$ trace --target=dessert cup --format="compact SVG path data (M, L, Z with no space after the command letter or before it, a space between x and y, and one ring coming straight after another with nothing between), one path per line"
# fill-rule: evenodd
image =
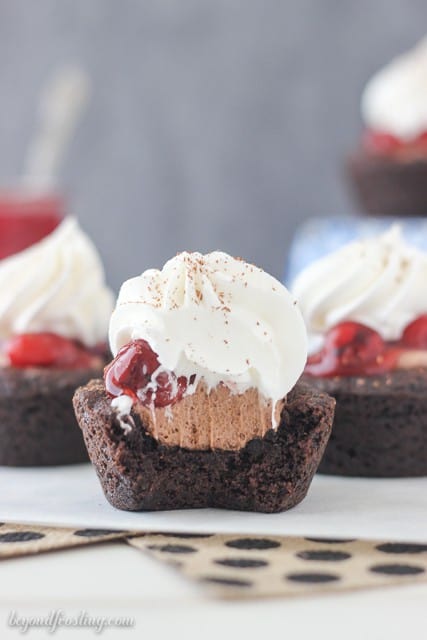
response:
M105 285L102 267L95 248L73 218L59 219L59 200L26 199L17 195L6 208L0 198L0 225L2 232L0 244L3 258L0 262L0 432L1 438L0 465L32 466L76 463L88 460L79 428L76 423L72 406L72 397L76 387L101 374L107 358L106 338L108 319L112 306L112 295Z
M297 383L306 361L306 335L301 315L288 291L272 277L253 266L218 251L207 255L182 253L168 262L162 271L150 270L124 284L110 322L110 346L115 358L105 371L104 379L94 380L77 390L74 397L74 407L88 451L107 500L116 508L128 510L151 510L214 507L276 513L291 508L304 498L330 435L335 401L326 394Z
M384 235L348 245L309 266L296 278L292 290L299 300L311 338L312 346L303 378L313 389L330 394L337 402L332 433L319 469L323 473L351 476L384 477L427 476L427 303L422 294L427 283L427 255L404 242L396 228Z
M370 79L362 95L361 109L365 130L362 140L357 149L347 159L346 168L350 186L362 209L368 214L391 216L427 216L427 86L425 82L425 70L427 66L427 39L423 39L415 48L393 60Z

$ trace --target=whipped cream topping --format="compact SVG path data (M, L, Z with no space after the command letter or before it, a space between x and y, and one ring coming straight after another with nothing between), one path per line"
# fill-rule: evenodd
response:
M389 133L405 141L410 141L427 131L427 37L412 50L396 58L373 76L366 86L362 95L361 106L362 116L368 128L378 131Z
M377 331L384 340L391 341L399 339L405 327L419 316L427 312L427 254L406 243L398 226L394 225L390 230L379 236L351 243L311 264L298 275L291 288L299 303L309 333L310 354L321 349L324 334L338 323L348 320L359 322Z
M95 246L79 226L75 218L66 218L54 231L39 242L24 250L0 261L0 339L7 339L16 334L46 332L52 332L67 338L76 339L90 347L106 339L110 314L113 308L113 294L105 284L103 267Z
M210 390L222 382L235 393L242 393L251 388L257 388L264 398L273 401L273 406L289 392L303 371L307 355L307 337L302 316L293 298L284 286L269 274L254 266L217 251L206 255L184 252L169 260L161 270L150 269L123 284L110 323L110 346L114 356L122 346L135 339L145 339L157 355L162 366L174 372L177 376L196 377L196 382L188 387L192 393L201 379Z

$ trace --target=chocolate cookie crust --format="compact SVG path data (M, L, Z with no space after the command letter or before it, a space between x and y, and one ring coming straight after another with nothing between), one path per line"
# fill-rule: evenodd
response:
M88 458L84 443L73 412L72 399L76 387L87 382L90 378L101 373L98 368L92 369L64 370L40 368L28 368L22 369L6 367L0 369L0 465L15 466L29 466L52 465L86 462Z
M106 497L111 504L117 508L130 511L212 507L267 512L277 512L291 508L304 498L316 470L330 434L335 401L325 394L311 391L301 383L290 393L277 430L269 430L263 438L255 438L238 451L215 450L201 451L161 445L146 432L137 413L131 413L134 424L131 430L124 430L111 406L111 401L106 395L102 380L95 380L77 390L74 397L76 415L84 436L91 461L94 465Z
M427 216L427 160L420 159L403 161L374 156L360 150L348 157L347 166L348 177L356 197L365 212L372 215L397 216Z
M399 370L383 375L368 377L345 377L323 378L305 377L306 382L320 391L328 393L336 398L337 403L332 434L319 467L319 472L323 473L350 476L381 477L406 477L427 475L427 369Z

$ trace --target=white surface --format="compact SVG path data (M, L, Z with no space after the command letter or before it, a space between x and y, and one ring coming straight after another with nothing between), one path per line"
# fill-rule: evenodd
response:
M158 563L138 550L115 543L2 561L2 579L0 583L0 635L2 639L21 637L17 629L9 629L6 624L9 613L13 608L22 616L41 616L60 608L68 615L75 615L84 610L91 616L131 616L135 618L135 628L105 630L100 637L125 639L130 637L177 640L232 638L294 638L300 640L397 640L425 640L425 604L427 600L427 585L395 587L313 597L240 602L236 601L224 602L207 598L204 592L172 570ZM22 637L97 638L92 629L69 630L60 628L52 637L44 630L33 629Z
M92 466L88 465L32 469L0 467L0 521L69 526L147 531L207 532L296 535L334 537L352 537L425 542L427 535L427 478L411 479L357 479L328 476L316 476L306 499L294 509L280 514L259 514L211 509L152 512L128 512L116 510L106 502Z

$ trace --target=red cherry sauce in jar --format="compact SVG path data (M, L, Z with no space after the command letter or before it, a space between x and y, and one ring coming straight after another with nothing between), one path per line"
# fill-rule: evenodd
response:
M0 260L15 254L27 248L41 240L53 231L60 223L64 215L64 202L62 198L52 193L40 193L23 189L12 190L0 189Z

